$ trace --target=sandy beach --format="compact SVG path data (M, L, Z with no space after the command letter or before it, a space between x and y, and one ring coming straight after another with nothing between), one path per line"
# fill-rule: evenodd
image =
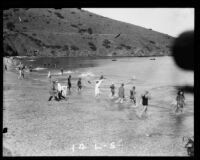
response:
M182 139L183 133L175 134L166 130L159 128L162 124L154 118L153 113L158 111L161 120L167 117L153 107L149 111L149 117L145 119L138 119L134 110L123 106L116 108L111 100L107 103L103 103L100 99L96 99L92 96L85 93L72 93L68 100L56 101L48 102L49 94L49 82L34 82L29 79L28 75L25 75L25 79L21 80L17 78L17 72L10 64L8 71L4 71L3 80L3 127L8 127L8 132L3 135L3 156L82 156L86 155L93 156L99 155L112 156L188 156L183 146ZM171 125L170 122L165 121L165 125Z

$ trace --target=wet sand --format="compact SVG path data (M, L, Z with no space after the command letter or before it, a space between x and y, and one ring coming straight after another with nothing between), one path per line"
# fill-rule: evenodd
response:
M76 92L71 94L68 101L64 100L59 102L55 101L48 102L49 92L48 79L46 83L33 83L26 76L24 80L18 80L16 70L11 70L8 66L8 71L4 71L3 82L3 127L8 127L8 132L3 137L3 145L11 152L7 153L4 148L4 156L71 156L88 155L94 156L98 155L113 156L188 156L183 146L182 139L183 133L178 131L168 131L166 126L178 121L166 121L166 118L170 115L162 114L162 110L157 110L154 106L149 110L147 118L138 119L135 109L126 108L126 105L118 105L108 99L106 103L100 99L93 98L93 95L87 95L84 91L79 94ZM161 120L159 122L154 116L155 111ZM190 125L194 121L191 120ZM160 123L164 121L165 124Z

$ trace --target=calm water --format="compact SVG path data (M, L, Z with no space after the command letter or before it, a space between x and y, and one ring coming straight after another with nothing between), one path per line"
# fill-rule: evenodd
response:
M137 126L134 126L139 129L134 132L140 134L144 129L149 128L150 132L155 134L168 136L169 140L173 142L174 137L182 138L182 136L192 136L194 127L193 122L193 104L194 100L192 94L185 94L186 100L186 105L184 109L184 113L180 115L175 115L173 112L173 107L172 102L175 100L177 91L175 86L184 85L193 85L193 72L187 72L178 68L171 57L159 57L154 60L148 60L151 58L117 58L117 61L113 61L109 58L96 59L80 58L39 58L32 61L29 59L23 59L23 63L28 64L26 65L32 64L36 71L27 74L29 79L33 82L34 85L43 85L48 88L49 84L47 78L48 71L51 71L53 78L57 79L63 85L67 85L66 80L69 74L72 76L72 91L69 96L74 105L84 105L84 107L98 106L100 107L105 106L104 109L111 111L112 109L117 107L123 113L123 108L131 104L126 102L120 106L120 105L114 103L109 99L110 89L109 87L113 81L118 89L121 83L125 83L125 93L126 97L129 97L129 91L132 86L136 86L137 98L146 90L149 90L152 97L149 103L150 103L148 113L148 121L144 121L140 119L134 118L134 115L127 114L127 119L131 118ZM95 80L99 78L102 74L106 79L100 87L102 94L98 101L94 99L94 88ZM78 77L82 77L83 89L80 95L78 94L76 85ZM50 66L44 66L44 64L56 64L57 68ZM60 71L61 66L64 70L64 76L61 76ZM89 80L93 84L88 84ZM119 138L126 138L124 137L120 137L119 133Z

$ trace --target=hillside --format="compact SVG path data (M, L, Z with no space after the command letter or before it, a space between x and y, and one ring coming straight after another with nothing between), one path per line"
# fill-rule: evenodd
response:
M3 41L4 55L15 55L24 56L28 55L33 56L68 56L72 57L81 56L157 56L170 55L171 53L170 49L174 38L168 35L157 32L153 30L122 22L121 22L97 15L80 9L72 8L59 9L47 8L41 9L33 8L35 9L27 8L13 8L3 11Z

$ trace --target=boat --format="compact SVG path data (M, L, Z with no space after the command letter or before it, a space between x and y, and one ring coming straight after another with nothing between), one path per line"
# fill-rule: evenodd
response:
M151 58L150 60L157 60L155 58Z
M118 61L116 59L112 59L112 61Z

